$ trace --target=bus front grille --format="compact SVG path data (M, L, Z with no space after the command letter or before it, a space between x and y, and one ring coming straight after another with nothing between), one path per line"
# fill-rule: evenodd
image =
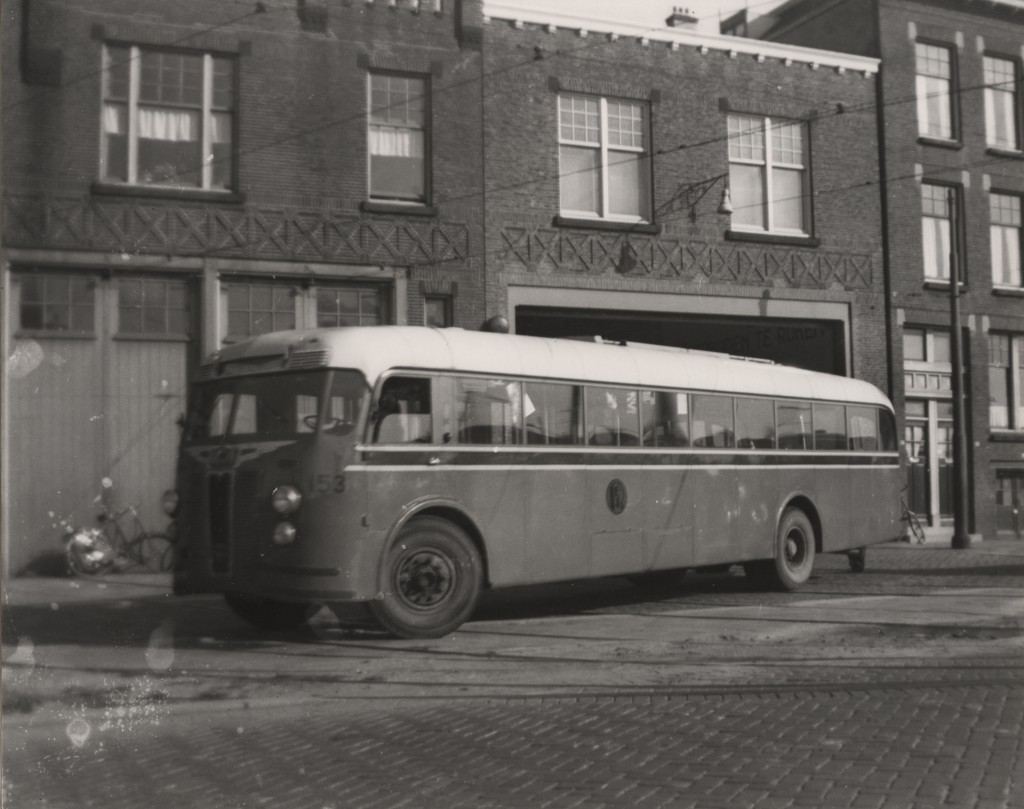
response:
M231 556L232 472L220 472L209 475L208 509L209 523L211 569L214 574L228 574L231 569Z

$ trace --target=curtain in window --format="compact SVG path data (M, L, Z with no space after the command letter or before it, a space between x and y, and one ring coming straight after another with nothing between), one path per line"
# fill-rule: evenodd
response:
M924 217L922 229L923 239L923 252L925 276L929 278L940 279L949 279L950 224L948 220L931 217Z
M423 140L423 133L419 131L387 127L376 126L370 129L369 136L370 154L378 156L420 158L424 157Z
M186 111L176 111L139 108L138 113L139 137L147 139L176 142L188 142L198 140L199 131L198 122L198 113Z
M919 133L924 136L948 139L952 137L952 124L950 100L950 83L947 79L930 76L918 75L916 81Z
M990 230L993 280L993 284L1018 287L1022 284L1020 258L1021 254L1020 241L1020 228L1014 227L992 226Z

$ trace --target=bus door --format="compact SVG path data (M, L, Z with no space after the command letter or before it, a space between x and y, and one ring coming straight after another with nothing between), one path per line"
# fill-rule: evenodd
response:
M756 538L756 532L743 530L749 512L759 510L759 490L748 478L741 481L736 466L733 396L693 394L691 398L691 431L692 446L697 451L692 456L694 467L691 478L693 483L688 489L688 494L694 504L694 564L700 566L734 561L746 555L740 551L740 543Z
M581 413L582 387L569 384L525 381L523 385L523 408L525 429L526 463L524 540L527 548L528 580L532 582L574 579L588 575L590 555L589 541L585 528L587 522L585 496L587 482L580 447L582 436Z
M694 504L690 489L694 482L693 469L685 450L690 447L689 416L689 398L687 394L669 391L641 391L642 444L646 450L643 486L646 498L645 545L644 570L659 570L688 567L693 564Z
M585 455L588 462L586 474L586 516L590 547L589 575L596 576L636 572L645 569L644 550L645 497L643 482L642 456L638 451L641 446L639 395L636 390L588 385L585 389L585 444L591 451Z

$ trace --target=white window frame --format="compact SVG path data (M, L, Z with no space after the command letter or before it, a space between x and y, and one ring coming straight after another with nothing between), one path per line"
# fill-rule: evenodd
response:
M1024 201L1020 195L991 192L990 197L990 250L993 287L1005 289L1020 289L1024 284L1024 229L1022 229L1022 209ZM1016 264L1007 271L1006 262L1015 256ZM1009 275L1009 280L1004 279L1005 275Z
M372 201L391 204L417 206L428 205L431 198L430 153L432 148L431 139L431 108L430 104L431 86L428 76L416 74L396 73L385 71L370 71L367 76L366 92L367 96L367 198ZM422 150L420 172L423 190L421 195L404 195L376 193L374 188L372 143L373 131L380 128L420 133ZM417 125L408 121L392 121L389 116L387 122L374 120L373 85L374 79L397 80L409 82L419 82L421 87L422 119Z
M1021 147L1020 118L1020 63L1015 59L992 55L983 55L983 62L986 144L992 148L1019 151ZM993 69L999 65L1008 68L1010 82L1000 81L993 73ZM997 120L1008 117L1004 127L1009 133L1009 140L1001 141L999 137ZM999 103L1001 98L1005 103Z
M735 165L755 166L761 169L762 200L765 214L762 226L740 223L734 219L730 228L735 231L800 236L808 236L810 232L811 212L810 178L808 154L809 144L809 128L805 122L788 119L775 119L766 116L739 114L729 114L729 121L743 119L760 122L760 127L754 130L762 136L761 148L763 153L763 159L743 157L735 153L734 147L741 148L740 144L733 139L733 127L727 123L729 131L728 145L730 166ZM799 171L801 179L801 216L803 223L802 228L788 228L777 225L774 194L774 172L778 169ZM793 163L775 160L773 138L777 136L779 128L786 125L798 126L801 136L801 163ZM733 207L744 206L744 200L737 196L737 184L730 182Z
M139 183L138 153L139 149L138 136L142 53L147 52L174 53L167 49L142 47L134 45L129 46L129 93L127 103L127 184L159 188L194 188L198 190L224 191L226 187L213 185L213 134L212 117L215 112L224 112L213 107L214 90L213 86L214 56L210 53L202 54L203 75L202 80L202 100L200 110L200 143L197 151L201 180L201 186L185 185L179 182ZM104 122L104 114L108 103L107 88L110 70L114 63L110 51L111 46L104 44L102 52L102 98L100 108L100 177L103 182L121 183L125 181L107 177L107 134ZM237 101L233 91L232 105L229 111L231 118L231 129L232 163L230 175L234 177L235 145L235 124L237 113Z
M652 204L650 179L646 176L639 190L640 196L639 202L642 212L640 216L631 216L611 213L611 196L609 177L610 155L612 161L616 152L642 155L641 168L649 174L650 162L643 162L643 158L650 159L650 127L646 104L635 100L589 95L578 93L559 93L557 102L558 114L559 178L568 170L562 165L561 146L590 148L597 151L599 177L598 212L562 208L560 199L560 213L567 217L631 223L646 223L650 221ZM594 141L565 138L562 132L562 116L563 102L574 98L592 100L598 102L598 139ZM629 105L639 109L641 120L641 146L622 145L609 145L608 105L610 101L619 104Z
M953 48L945 44L917 41L915 45L916 98L919 136L923 138L952 141L957 138L956 109L954 98L956 73L955 66L955 52ZM945 63L945 70L929 68L938 58L940 51L949 56ZM929 111L933 103L939 107L934 120Z
M922 208L921 227L923 276L926 282L950 284L950 252L955 247L958 251L958 286L964 286L965 275L958 244L958 234L953 231L954 218L949 199L950 191L953 191L952 206L960 206L960 191L956 187L926 181L921 183L921 200ZM945 223L945 227L941 229L942 249L937 262L929 261L929 251L927 247L928 228L926 226L929 220ZM941 190L946 210L946 217L936 216L925 211L925 187Z
M1006 403L1008 424L996 426L991 424L991 400L988 415L991 430L1006 432L1024 432L1024 387L1021 386L1024 372L1024 335L1005 332L993 332L988 335L988 349L989 353L988 366L991 378L991 368L1002 368L1008 386ZM1009 355L1008 357L1009 367L1002 365L997 366L992 364L992 339L998 337L1008 340Z

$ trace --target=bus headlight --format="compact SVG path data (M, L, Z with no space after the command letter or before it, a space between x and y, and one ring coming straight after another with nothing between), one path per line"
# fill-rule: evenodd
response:
M179 502L179 497L176 490L166 490L163 494L161 500L161 506L164 512L169 516L174 516L178 508Z
M281 522L275 526L272 538L275 545L282 546L289 545L295 542L297 535L297 530L294 525L288 522Z
M289 485L277 486L273 491L271 497L273 510L282 515L292 513L298 510L302 501L302 496L300 491L296 487Z

